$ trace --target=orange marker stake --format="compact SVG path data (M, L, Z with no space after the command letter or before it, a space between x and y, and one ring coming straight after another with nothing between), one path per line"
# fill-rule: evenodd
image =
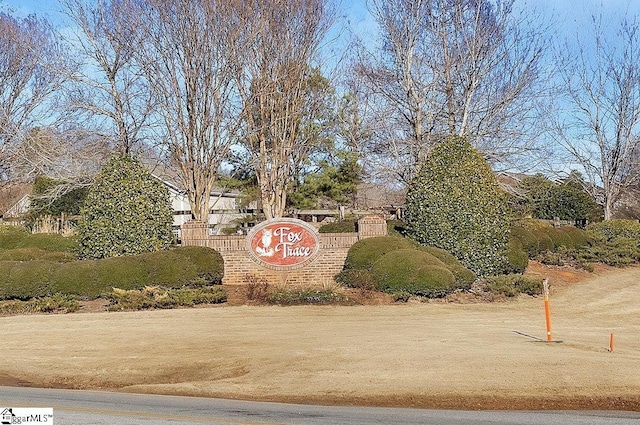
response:
M612 332L610 335L610 339L609 352L613 352L614 350L614 335Z
M547 334L547 341L552 341L551 318L549 300L549 290L548 279L544 277L543 282L544 303L545 309L546 328Z

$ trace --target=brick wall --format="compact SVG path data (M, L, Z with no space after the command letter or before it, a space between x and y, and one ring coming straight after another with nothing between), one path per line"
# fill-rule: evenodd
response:
M248 283L248 277L267 280L271 285L312 286L320 286L334 283L334 276L342 270L349 248L359 240L369 237L387 235L386 222L382 218L375 216L362 217L358 224L358 233L319 233L320 247L318 255L302 268L286 271L272 270L253 259L246 247L246 236L209 236L207 224L199 222L191 221L182 225L182 246L207 246L220 252L224 261L224 271L223 284L239 285Z

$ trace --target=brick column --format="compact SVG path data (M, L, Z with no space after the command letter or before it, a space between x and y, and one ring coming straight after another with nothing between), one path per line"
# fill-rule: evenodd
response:
M209 237L208 232L208 223L200 221L192 220L185 223L181 226L181 246L208 246L208 241Z
M358 222L358 238L361 239L378 236L387 236L387 225L385 219L379 216L371 215L361 218Z

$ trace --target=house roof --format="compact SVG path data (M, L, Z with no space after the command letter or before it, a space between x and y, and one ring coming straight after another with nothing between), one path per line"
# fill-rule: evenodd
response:
M8 183L0 188L0 216L2 216L11 209L27 195L31 193L33 185L32 184L16 183Z

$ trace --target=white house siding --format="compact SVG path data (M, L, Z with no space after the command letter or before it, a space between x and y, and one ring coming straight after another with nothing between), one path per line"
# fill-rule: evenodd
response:
M230 227L235 227L236 223L233 220L240 219L244 216L239 210L236 202L239 194L233 193L226 193L212 192L210 200L210 213L208 217L208 221L210 228L210 235L220 234L223 228ZM181 225L192 219L191 210L186 193L181 192L171 185L167 185L169 190L172 208L174 212L173 219L173 226L176 231L177 236L179 237L179 229Z
M3 216L4 220L10 219L8 220L15 219L21 219L29 210L31 203L29 195L25 195L6 211Z

